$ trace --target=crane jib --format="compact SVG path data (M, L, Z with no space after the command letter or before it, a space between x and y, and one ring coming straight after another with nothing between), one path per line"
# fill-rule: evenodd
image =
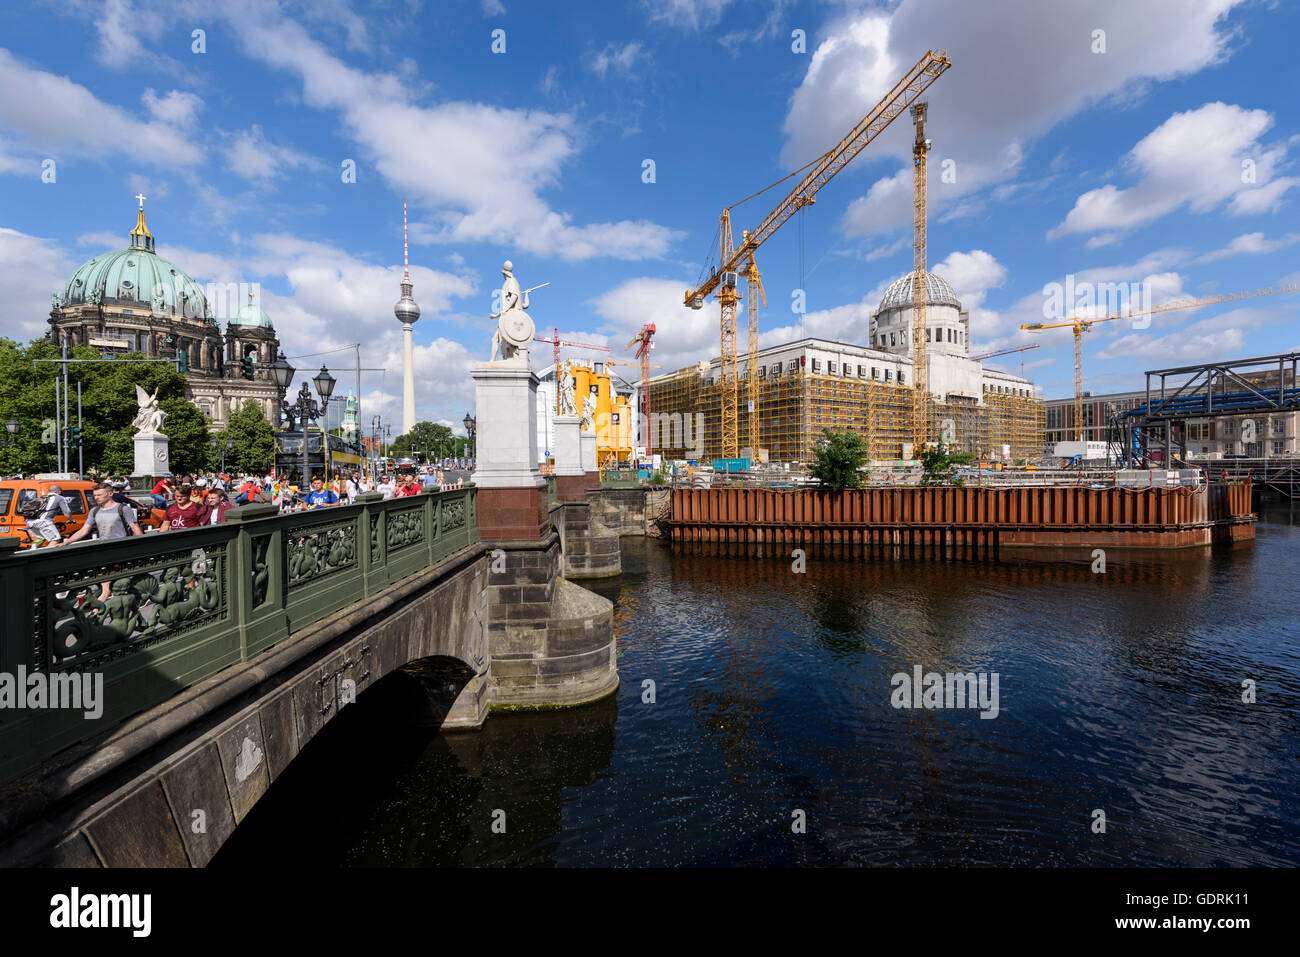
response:
M693 301L707 296L717 288L724 274L738 272L740 264L801 208L808 203L819 189L827 183L899 115L903 113L936 79L953 64L943 51L930 50L926 53L876 106L835 147L828 151L755 230L751 231L728 259L709 280L696 289L687 292L683 304L690 306Z

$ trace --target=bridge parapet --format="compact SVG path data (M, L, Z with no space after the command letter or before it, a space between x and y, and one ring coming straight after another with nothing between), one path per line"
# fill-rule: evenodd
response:
M22 697L0 709L0 783L7 782L68 747L103 734L132 715L155 706L233 664L247 660L298 631L477 542L476 489L472 486L387 500L374 493L360 496L356 504L281 515L271 505L249 505L229 510L226 524L34 551L0 550L0 678ZM33 686L76 696L79 708L52 709L30 698ZM92 709L80 692L99 687Z

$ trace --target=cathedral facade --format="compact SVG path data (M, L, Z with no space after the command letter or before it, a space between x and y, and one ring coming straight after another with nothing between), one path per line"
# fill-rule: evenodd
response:
M186 394L217 429L224 427L230 414L252 398L274 428L280 425L281 396L269 370L281 347L268 315L254 303L251 291L227 323L224 333L204 290L175 265L155 253L153 237L145 224L142 195L137 220L127 249L94 257L77 269L60 294L55 294L49 319L54 344L87 346L105 355L136 353L177 362L187 381ZM237 284L218 284L217 291L238 302ZM244 374L251 364L252 379Z

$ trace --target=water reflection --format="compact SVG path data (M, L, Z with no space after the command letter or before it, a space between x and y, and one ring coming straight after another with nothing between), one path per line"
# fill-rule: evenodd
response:
M789 553L756 556L713 546L691 551L644 539L623 538L624 576L588 586L614 601L622 687L616 701L577 711L492 716L483 732L420 738L377 714L320 751L319 763L365 779L312 835L314 859L328 864L477 865L935 865L1279 865L1300 861L1300 642L1289 576L1300 559L1300 527L1267 513L1255 545L1154 553L1108 551L1105 575L1091 571L1091 555L1004 554L1001 562L906 560L809 551L806 574L795 574ZM998 672L1001 714L983 721L975 710L894 709L889 702L891 675L918 665L936 671ZM264 814L265 843L244 851L244 862L300 839L303 779L276 783L283 810ZM1258 702L1242 704L1241 681L1258 682ZM1107 812L1107 834L1093 834L1093 809ZM506 810L507 833L490 832L495 809ZM807 834L790 832L794 811L807 813ZM655 703L644 701L646 679L654 681Z

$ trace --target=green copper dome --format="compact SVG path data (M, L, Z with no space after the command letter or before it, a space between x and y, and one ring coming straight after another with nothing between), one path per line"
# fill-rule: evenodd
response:
M173 264L153 252L153 237L148 233L141 210L136 228L131 233L131 246L127 249L94 257L80 266L65 286L61 299L61 305L88 304L114 305L148 310L155 314L215 321L204 292L194 280Z
M229 324L273 329L272 323L266 312L252 302L252 295L250 292L250 301L240 308Z

